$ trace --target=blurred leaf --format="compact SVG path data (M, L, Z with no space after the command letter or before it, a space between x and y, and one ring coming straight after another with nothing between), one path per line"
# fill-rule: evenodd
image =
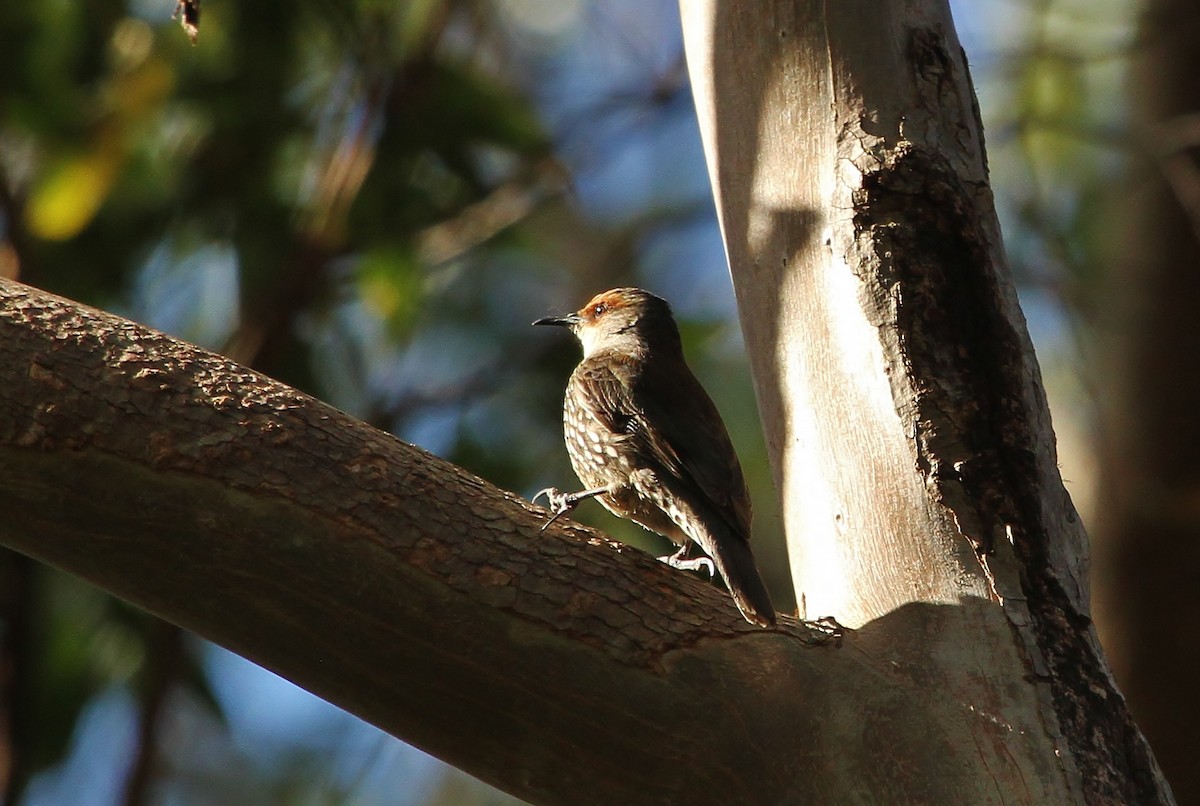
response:
M110 138L92 153L65 157L40 177L32 191L26 211L25 225L33 236L58 241L74 237L89 224L108 195L120 168L120 152L116 143Z
M384 245L365 252L359 262L357 273L361 296L368 310L387 322L393 336L400 337L409 332L415 324L415 318L424 301L424 271L412 252L393 245Z
M1077 119L1084 109L1087 100L1084 83L1077 62L1055 54L1044 54L1039 57L1030 59L1023 65L1018 90L1024 113L1031 118L1041 120L1064 120Z
M370 12L374 6L385 12L398 13L400 17L399 30L399 51L403 54L411 54L419 50L424 42L428 42L431 30L445 11L446 0L410 0L399 5L390 0L359 0L364 12Z
M1017 90L1021 118L1028 122L1022 131L1022 138L1031 163L1039 170L1076 171L1087 165L1079 156L1079 129L1086 121L1089 101L1086 84L1078 61L1060 54L1048 53L1028 60L1022 67Z
M434 126L443 134L455 133L454 141L470 143L488 142L522 153L533 153L545 148L547 144L542 128L527 100L489 75L464 63L449 63L442 66L434 77L431 88L439 110Z
M33 696L39 727L32 746L25 749L31 768L36 769L58 761L67 749L79 714L91 696L108 682L100 671L104 664L94 654L93 631L102 618L104 595L90 586L51 569L41 569L38 579L39 597L35 657L31 659L35 671Z

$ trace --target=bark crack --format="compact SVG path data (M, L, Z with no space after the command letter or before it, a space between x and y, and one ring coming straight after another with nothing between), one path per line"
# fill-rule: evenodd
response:
M1151 802L1162 795L1139 787L1154 787L1153 761L1126 709L1111 706L1120 696L1103 664L1088 615L1080 612L1055 572L1049 549L1051 541L1067 539L1048 522L1038 458L1042 429L1030 420L1029 377L1037 371L1010 311L1009 290L999 285L1006 272L991 257L1002 253L977 211L980 189L961 178L940 154L903 141L879 155L879 169L868 173L856 198L855 225L865 254L873 254L881 270L863 275L877 306L874 315L881 324L890 316L895 328L881 327L883 337L897 340L885 353L899 358L890 374L896 406L910 426L917 463L936 500L952 514L1025 650L1030 676L1047 684L1057 721L1074 752L1064 763L1079 768L1078 783L1087 802ZM1122 736L1123 746L1141 746L1145 752L1126 759L1130 773L1120 780L1104 760L1114 757L1104 738ZM1095 720L1114 720L1108 728L1098 730Z

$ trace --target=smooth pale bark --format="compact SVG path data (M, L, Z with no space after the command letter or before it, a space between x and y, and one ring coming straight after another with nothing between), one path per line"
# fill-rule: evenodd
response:
M1037 724L1034 754L1053 767L1052 802L1168 802L1171 797L1111 678L1087 613L1086 537L1057 471L1054 438L1037 365L1005 261L988 182L982 134L965 61L945 2L729 2L682 0L685 40L699 118L782 507L801 614L830 614L853 626L871 626L918 603L949 605L959 616L924 625L922 608L904 624L909 639L926 647L930 680L947 681L955 696L1005 723ZM977 770L1004 802L1030 802L1027 770L1010 764ZM970 742L952 749L930 746L928 763L975 765L978 747ZM900 778L871 793L876 802L916 799ZM923 736L894 725L891 745L922 743ZM933 802L958 802L959 794L943 790Z

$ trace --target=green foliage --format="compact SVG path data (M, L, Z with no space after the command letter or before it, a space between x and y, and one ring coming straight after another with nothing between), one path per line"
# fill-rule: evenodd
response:
M569 193L572 132L584 132L587 170L600 171L625 145L593 142L592 122L634 106L641 129L691 110L673 102L686 88L657 74L681 75L638 46L619 56L642 75L640 90L592 88L614 94L587 105L578 89L559 89L577 117L549 130L537 102L558 79L555 50L665 39L636 29L637 17L584 15L573 5L554 17L563 39L506 11L445 0L358 0L352 3L205 2L195 47L162 5L110 1L4 0L0 13L0 269L52 291L137 318L214 348L435 450L503 486L529 493L548 484L573 485L560 432L560 395L579 348L528 327L534 317L575 306L606 285L655 284L655 272L639 265L642 239L694 219L697 204L670 187L664 198L636 201L611 230L589 221ZM272 765L233 747L201 656L190 641L177 645L180 663L172 666L156 623L77 581L41 571L25 607L35 615L37 642L18 665L35 683L22 777L62 762L88 705L117 691L134 693L141 709L156 708L196 728L206 741L128 749L165 754L173 765L163 786L183 802L255 800L341 802L355 799L358 782L339 777L326 753L301 751ZM579 515L659 554L667 548L653 537L593 508ZM670 60L680 61L677 24L666 16ZM573 25L612 25L602 37L568 30ZM480 803L493 797L467 788Z
M1115 236L1106 218L1114 190L1125 173L1132 143L1127 130L1125 92L1136 4L1128 0L1106 0L1097 4L1077 0L1042 0L1013 6L1001 4L985 12L1012 29L1010 49L999 53L997 69L976 69L994 183L1008 250L1019 279L1030 287L1047 291L1061 306L1059 313L1085 325L1096 312L1096 299L1104 285L1103 270Z

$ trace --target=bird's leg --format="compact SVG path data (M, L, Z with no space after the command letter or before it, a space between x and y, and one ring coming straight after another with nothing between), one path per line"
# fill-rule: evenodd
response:
M711 559L703 554L699 557L692 558L688 556L695 545L692 540L687 540L676 553L657 558L661 561L674 568L685 570L706 570L711 579L715 573L714 565Z
M540 531L544 531L561 516L570 512L582 501L608 492L609 488L607 486L570 493L564 493L553 487L545 488L537 493L530 501L536 503L537 499L545 495L548 503L548 508L555 514L542 526Z

